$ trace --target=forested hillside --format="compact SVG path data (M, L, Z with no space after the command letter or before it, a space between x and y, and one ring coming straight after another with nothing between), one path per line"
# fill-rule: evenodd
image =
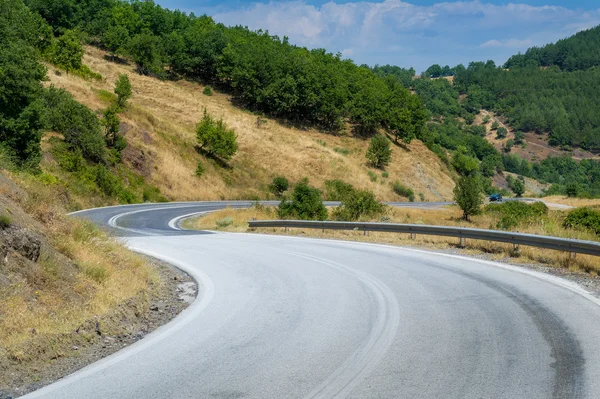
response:
M600 27L596 27L591 29L582 31L568 38L560 40L555 43L548 44L542 47L533 47L529 49L523 54L520 53L511 57L505 64L505 68L509 68L529 66L541 66L543 67L556 66L565 71L585 70L600 65L600 54L598 50L600 47Z

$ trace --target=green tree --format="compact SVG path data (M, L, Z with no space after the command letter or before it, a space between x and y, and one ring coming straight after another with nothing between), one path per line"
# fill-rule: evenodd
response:
M568 197L577 197L579 193L579 188L577 183L571 183L567 184L565 191Z
M71 30L67 30L62 36L57 39L53 47L51 59L53 63L67 71L72 71L81 69L84 52L79 37L75 31Z
M354 221L362 218L375 217L381 214L385 210L385 205L376 200L373 192L366 190L352 190L341 200L341 204L333 211L333 219L340 221Z
M130 38L128 30L124 26L118 25L111 25L104 33L102 38L102 42L106 48L113 56L113 57L123 51Z
M238 148L236 135L234 130L227 127L222 119L214 120L205 109L203 118L197 126L196 131L198 144L201 149L212 155L223 159L228 160L236 153Z
M105 135L104 135L107 146L112 147L117 143L119 133L120 125L120 120L117 115L117 111L115 107L111 106L104 110L103 115L102 123L105 129Z
M127 74L119 74L118 78L116 82L114 91L117 96L117 104L120 108L124 108L128 99L132 96L132 88Z
M288 190L289 186L289 182L287 178L280 176L278 176L274 178L272 182L269 186L269 190L278 197L281 197L284 192Z
M282 200L278 208L278 213L279 217L284 219L289 218L296 218L302 220L326 220L328 215L327 210L322 201L322 196L321 191L309 185L306 178L296 184L290 198Z
M476 159L468 155L465 148L459 148L452 158L452 165L457 172L462 175L466 176L475 174L479 169L479 165Z
M381 134L377 134L371 139L366 155L366 157L374 167L382 169L386 167L391 161L391 152L390 143L388 139L385 135Z
M161 61L158 47L159 45L159 41L157 37L149 33L143 33L135 36L130 39L126 46L126 50L136 64L137 72L143 75L147 75L151 73L155 73L161 75Z
M459 206L463 212L463 218L468 221L472 215L479 214L483 200L480 183L478 176L468 175L470 176L461 176L454 190L454 197L455 201Z

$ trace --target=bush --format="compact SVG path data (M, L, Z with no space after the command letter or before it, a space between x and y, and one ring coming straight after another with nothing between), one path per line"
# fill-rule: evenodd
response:
M12 224L12 220L9 215L4 214L0 214L0 229L5 229L11 226Z
M376 182L378 177L377 174L372 171L367 171L368 175L371 182Z
M508 132L506 128L504 127L499 127L497 130L496 135L498 139L501 139L507 137Z
M497 120L493 120L495 121L492 123L491 129L493 130L497 130L500 126L498 121Z
M234 130L228 128L222 119L215 120L209 115L205 108L203 118L197 126L197 138L199 147L212 155L228 160L237 152L237 139Z
M205 172L205 168L202 162L198 162L195 172L195 174L197 177L201 177Z
M63 89L57 89L52 86L43 92L42 100L43 104L42 121L46 129L55 131L63 134L65 141L72 149L79 149L84 157L96 162L100 162L104 160L106 155L105 145L105 141L102 134L101 124L97 117L90 109L76 101L71 94Z
M67 30L61 37L56 40L51 50L51 62L64 70L69 71L79 70L82 65L82 59L84 54L84 50L76 33L71 30Z
M216 220L215 225L216 223L217 228L225 228L233 224L233 219L230 217L226 217L221 219Z
M530 221L548 216L548 207L542 202L536 202L532 204L528 204L524 202L516 201L508 201L500 204L488 204L484 210L487 213L496 214L500 219L497 225L497 228L507 230L517 227L519 223L526 221Z
M354 191L354 187L350 184L338 179L333 180L329 180L325 181L325 188L326 194L325 196L327 200L332 201L342 201L348 195Z
M414 202L414 191L410 188L407 187L403 185L400 182L396 181L392 183L392 188L395 194L399 195L400 196L408 198L410 202Z
M509 187L517 197L521 197L524 194L525 190L525 186L524 182L520 179L515 179L510 175L506 176L507 183Z
M284 192L288 190L289 186L289 180L284 177L278 176L273 179L271 184L269 185L269 189L271 193L272 193L278 197L281 197Z
M212 86L205 86L205 88L203 90L203 94L208 96L212 96L213 95L213 91L211 87Z
M119 74L115 87L114 91L117 96L117 104L120 108L124 108L128 99L132 96L132 88L127 74Z
M387 171L383 171L385 172L382 172L381 176L384 178L389 178L389 173Z
M391 153L390 142L385 135L381 134L377 134L372 138L366 154L366 157L374 167L383 169L386 166L391 162Z
M582 229L590 231L596 235L600 235L600 212L596 210L586 207L582 208L578 208L570 212L569 213L563 222L563 226L567 228L573 228Z
M418 195L420 199L421 202L424 202L425 201L425 197L423 193L421 192L419 192Z
M119 179L108 169L104 165L100 165L95 168L95 181L97 185L104 194L110 197L116 196L121 190L121 185Z
M295 186L290 199L283 199L278 208L278 214L281 219L294 218L302 220L327 220L327 210L322 202L321 191L309 185L307 179L303 179Z
M340 221L354 221L364 217L375 217L380 215L385 210L385 205L376 200L374 194L367 190L352 190L342 201L339 207L336 208L333 213L333 219Z
M577 183L568 183L565 190L567 196L570 197L577 197L579 193L579 187Z

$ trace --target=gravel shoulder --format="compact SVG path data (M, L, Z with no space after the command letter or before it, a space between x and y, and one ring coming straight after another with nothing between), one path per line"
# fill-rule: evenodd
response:
M96 320L91 320L71 333L83 337L74 341L78 344L72 346L70 353L42 364L15 364L8 370L9 380L8 386L0 387L0 399L12 399L26 394L56 381L86 366L112 354L138 341L151 332L170 321L193 302L198 292L197 283L186 273L166 263L154 258L145 257L150 265L159 274L162 284L151 291L151 298L134 298L122 304L107 316ZM111 330L119 331L119 334L111 334ZM140 309L140 302L145 308Z

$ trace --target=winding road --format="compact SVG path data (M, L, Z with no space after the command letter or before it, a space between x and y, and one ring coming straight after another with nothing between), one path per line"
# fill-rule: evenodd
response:
M86 210L77 214L106 227L123 238L133 250L160 258L189 272L201 285L198 299L176 319L135 344L64 379L26 396L30 398L145 398L258 398L262 399L301 398L600 398L600 301L570 282L548 275L486 261L382 245L266 235L182 231L177 225L183 216L216 210L225 206L246 207L248 202L208 202L134 205Z

